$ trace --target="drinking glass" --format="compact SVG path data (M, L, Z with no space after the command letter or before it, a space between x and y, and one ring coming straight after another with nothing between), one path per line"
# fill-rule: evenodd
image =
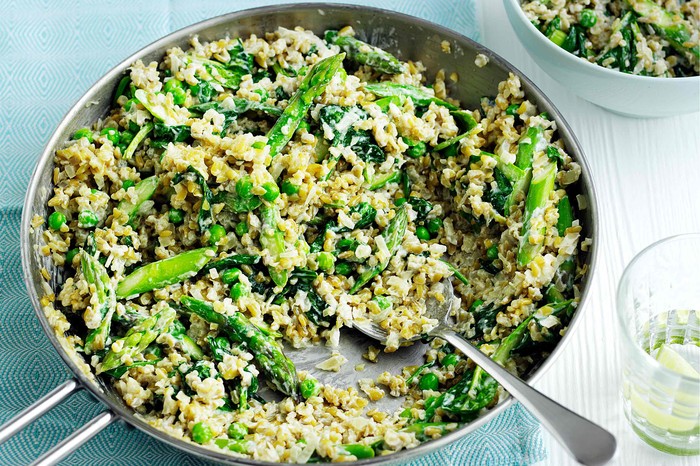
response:
M700 455L700 381L692 372L700 370L700 282L700 234L689 234L667 238L649 246L633 259L624 272L618 289L617 302L617 313L621 331L621 353L623 364L622 389L624 412L636 434L646 442L659 450L676 455Z

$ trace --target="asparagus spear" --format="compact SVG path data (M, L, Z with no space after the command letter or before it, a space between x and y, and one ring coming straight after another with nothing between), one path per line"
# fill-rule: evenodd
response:
M149 122L144 124L134 137L125 150L123 156L122 154L122 159L127 160L131 159L136 150L138 146L147 136L153 129L154 127L153 123Z
M119 339L112 346L113 349L117 345L118 350L110 349L103 359L101 366L98 366L97 373L106 372L123 365L123 360L126 356L132 358L140 354L163 332L171 325L177 315L171 307L167 307L158 313L145 319L127 331L124 337Z
M431 102L437 105L443 106L453 111L459 110L459 107L436 97L427 92L421 88L415 86L404 84L400 84L388 81L366 84L365 89L379 97L389 97L393 96L409 98L418 106L428 106Z
M634 11L641 17L648 18L658 33L667 39L673 48L682 53L686 54L691 54L700 59L700 46L688 44L692 38L692 31L684 21L675 21L675 15L656 3L650 0L627 0L627 2Z
M459 269L449 262L445 260L441 259L440 258L441 262L445 263L450 270L453 274L455 278L456 278L466 285L469 285L469 282L467 278L463 275Z
M534 215L543 215L545 207L554 188L554 184L557 171L556 161L552 161L538 173L533 176L528 192L525 207L523 225L521 232L521 236L517 259L520 266L526 266L536 255L541 249L543 243L544 227L538 233L541 238L537 241L533 241L532 237L534 232L531 229L531 222Z
M380 189L390 183L397 182L401 179L401 171L398 170L381 176L378 176L372 179L368 187L368 189L372 191Z
M516 157L515 166L522 170L526 170L532 166L533 156L536 151L543 151L546 147L546 141L544 137L544 132L542 128L538 126L533 126L528 128L526 132L522 135L518 145L518 149Z
M399 74L405 71L404 67L396 57L389 53L379 48L362 41L351 36L344 36L338 35L338 31L330 30L325 32L325 39L328 43L337 45L346 53L348 58L358 63L370 66L383 73L390 74Z
M573 210L568 196L564 196L558 203L558 208L559 216L557 224L557 228L559 236L563 237L566 233L566 229L572 226L573 222Z
M507 197L504 206L504 215L509 215L513 206L517 205L518 200L522 197L525 197L531 180L531 169L528 168L524 170L512 164L506 163L497 155L482 151L481 153L495 159L497 163L496 166L510 182L512 186L512 191Z
M185 308L208 322L217 324L222 331L231 339L244 344L253 355L263 371L269 378L271 383L281 392L294 398L298 398L298 381L295 367L291 360L285 356L279 344L272 338L268 336L252 323L242 314L238 312L230 316L217 313L212 306L207 303L184 295L179 301Z
M402 241L406 231L408 216L405 205L396 211L395 215L391 220L386 228L382 233L384 240L389 251L389 255L375 266L367 269L360 275L355 283L349 291L350 295L355 293L375 277L383 272L389 264L391 259L398 249Z
M277 121L267 134L270 156L275 157L283 149L292 137L311 106L314 99L322 94L328 84L341 66L345 53L329 57L318 62L303 79L298 89Z
M169 334L175 342L175 343L183 352L189 356L191 360L200 360L204 358L204 353L197 343L187 334L184 325L179 320L175 319L169 329L165 333Z
M269 252L270 258L273 262L278 262L282 253L285 251L284 234L279 228L278 224L280 220L279 211L275 205L266 205L261 208L261 217L262 225L260 239L262 246ZM288 271L277 266L275 266L267 263L270 276L274 283L280 287L284 287L288 279Z
M137 269L117 284L116 295L119 300L131 297L156 289L181 282L197 274L214 255L216 248L209 247L188 251L167 259L150 263Z
M97 309L101 317L100 323L97 327L90 331L85 340L84 347L86 354L90 354L105 347L110 332L112 317L115 311L116 305L115 291L105 268L94 256L89 254L84 249L81 253L81 268L86 281L89 285L93 285L95 289L95 296L91 301L96 300Z
M129 222L132 222L139 213L141 213L142 209L151 198L155 192L159 184L159 176L152 176L141 181L133 187L136 192L136 201L133 202L127 199L122 200L118 205L117 209L125 213L129 216Z

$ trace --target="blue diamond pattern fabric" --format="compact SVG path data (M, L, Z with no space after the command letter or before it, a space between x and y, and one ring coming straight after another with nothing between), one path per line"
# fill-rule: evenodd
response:
M152 1L120 0L97 1L81 0L0 0L0 284L0 425L71 376L44 334L35 317L22 280L19 244L19 227L22 203L30 176L41 151L56 125L77 99L102 75L125 57L162 36L192 23L235 10L280 3L272 0L217 0L202 2L188 0ZM520 405L515 405L474 433L438 452L415 461L410 465L528 465L546 458L539 425ZM204 465L210 463L163 444L120 421L111 425L62 462L67 465ZM105 408L85 392L78 392L0 447L0 464L17 465L28 464ZM352 3L390 8L444 25L472 38L480 38L476 0L396 0L391 2L372 0L356 0Z

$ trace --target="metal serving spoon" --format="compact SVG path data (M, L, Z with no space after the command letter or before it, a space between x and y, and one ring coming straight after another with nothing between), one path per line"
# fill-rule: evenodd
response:
M427 305L427 316L438 321L438 325L428 332L428 336L440 338L450 343L471 359L524 405L549 431L559 442L579 463L592 466L606 464L613 456L616 449L616 439L612 434L599 426L573 412L536 390L492 360L451 328L448 323L453 295L453 288L449 280L443 280L445 300L441 304L434 299L429 299ZM375 323L352 323L355 328L370 337L384 343L389 335ZM407 341L417 341L422 336L417 336Z

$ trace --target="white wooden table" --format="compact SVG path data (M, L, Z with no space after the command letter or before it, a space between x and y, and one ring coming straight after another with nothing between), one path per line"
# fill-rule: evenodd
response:
M700 113L662 119L630 119L615 115L581 99L546 75L533 61L519 42L508 21L501 0L481 0L482 42L517 67L548 95L567 120L582 145L590 165L599 200L601 232L598 268L591 294L580 323L567 348L550 370L535 384L537 388L566 406L607 428L618 438L618 451L612 464L623 466L687 466L700 464L699 457L676 457L658 452L637 438L624 417L619 385L621 371L615 310L616 287L625 266L635 254L654 241L676 234L700 231ZM549 458L542 464L557 466L575 464L549 435L545 434L550 450Z

